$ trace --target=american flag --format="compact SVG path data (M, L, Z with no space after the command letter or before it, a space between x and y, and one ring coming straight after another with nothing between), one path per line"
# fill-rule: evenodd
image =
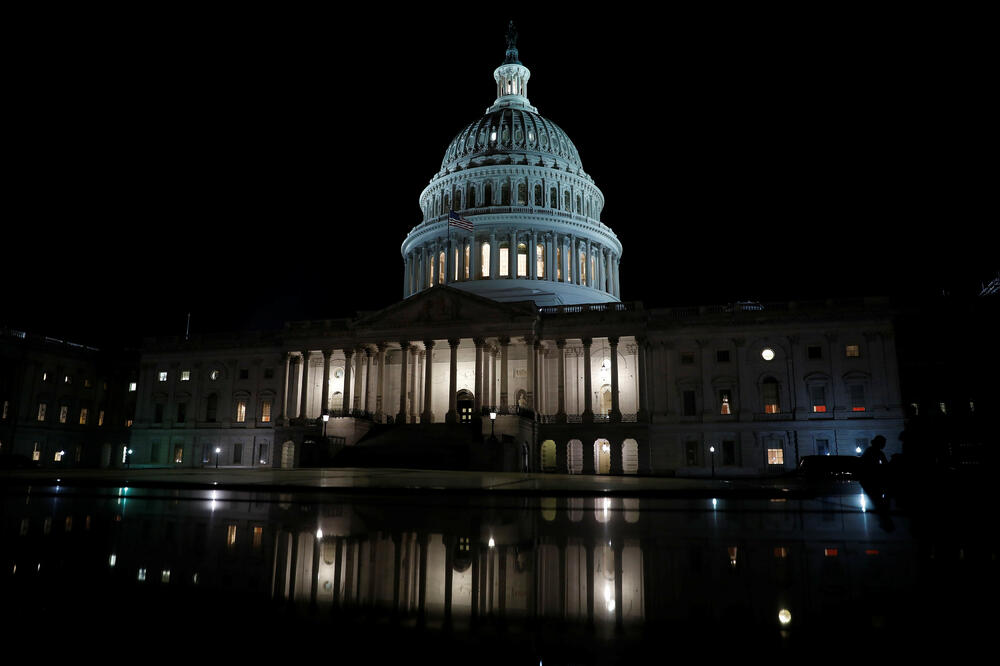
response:
M467 220L452 209L449 214L449 225L468 231L473 231L473 223Z

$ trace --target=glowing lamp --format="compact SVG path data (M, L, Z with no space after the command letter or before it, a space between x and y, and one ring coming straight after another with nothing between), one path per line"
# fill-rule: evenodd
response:
M785 609L781 609L778 614L779 622L783 625L788 625L791 621L791 614L789 610Z

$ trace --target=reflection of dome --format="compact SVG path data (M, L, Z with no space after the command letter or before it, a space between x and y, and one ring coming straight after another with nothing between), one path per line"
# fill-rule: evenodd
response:
M497 97L482 116L464 127L449 144L439 170L419 197L424 220L410 231L400 250L404 260L404 295L408 297L434 286L445 284L499 301L533 301L540 306L619 302L620 294L618 279L622 245L611 228L601 222L605 196L584 170L576 146L559 126L539 114L526 97L530 70L519 62L517 48L509 44L504 62L493 72Z
M538 114L524 109L506 109L492 110L469 125L456 136L447 150L441 165L441 171L446 172L459 164L466 166L476 162L487 164L490 158L496 160L497 156L513 157L515 162L537 165L540 159L548 166L560 163L573 169L583 169L575 146L563 130L554 123Z

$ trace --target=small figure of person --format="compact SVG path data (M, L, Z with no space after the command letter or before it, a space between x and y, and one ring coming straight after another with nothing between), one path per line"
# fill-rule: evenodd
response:
M878 435L870 441L870 445L863 453L861 457L862 466L866 471L870 471L878 469L882 466L887 465L887 460L885 455L882 450L886 447L886 439L883 435Z

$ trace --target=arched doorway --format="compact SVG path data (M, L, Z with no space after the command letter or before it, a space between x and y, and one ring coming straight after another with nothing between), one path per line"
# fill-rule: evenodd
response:
M611 457L610 450L610 441L602 438L595 440L593 449L595 470L597 474L610 474L610 461Z
M601 413L606 415L611 413L612 407L612 397L611 388L608 384L601 387Z
M567 460L568 472L571 474L582 474L582 463L583 455L582 440L574 439L568 442L567 447Z
M281 460L281 469L294 469L294 443L291 441L287 441L282 445Z
M623 441L622 458L623 474L638 474L638 442L634 439L630 438Z
M556 445L554 441L550 439L543 442L541 448L541 467L543 472L550 472L556 470Z
M465 389L460 389L457 394L456 401L457 405L458 419L460 423L471 423L473 417L473 413L475 401L473 393Z

